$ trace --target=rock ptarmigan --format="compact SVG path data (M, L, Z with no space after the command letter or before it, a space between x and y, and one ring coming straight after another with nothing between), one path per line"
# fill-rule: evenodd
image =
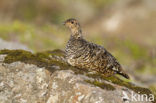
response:
M110 76L115 75L113 74L118 74L128 79L129 79L129 77L123 70L121 66L117 60L103 47L101 46L87 41L83 38L81 28L79 22L75 19L72 18L67 20L64 23L64 25L70 29L71 33L70 39L69 40L66 46L65 53L66 51L66 59L69 64L76 67L91 70L96 71L103 74L103 75L107 77Z

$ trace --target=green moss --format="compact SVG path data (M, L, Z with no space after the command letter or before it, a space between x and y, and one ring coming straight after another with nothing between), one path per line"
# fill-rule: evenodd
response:
M25 61L31 58L31 59L35 57L31 52L29 52L21 50L11 50L13 51L7 50L2 50L0 53L1 54L7 54L7 56L5 58L4 62L7 63L11 63L17 61Z
M4 49L6 50L2 50L1 49L0 54L7 54L7 55L4 60L3 62L6 63L11 63L19 61L30 64L38 65L36 66L40 67L44 67L50 71L52 72L56 69L53 69L53 66L59 66L60 70L64 70L71 69L76 74L83 74L87 71L83 69L79 69L71 66L67 64L64 58L65 58L65 53L61 50L57 49L57 50L41 52L34 54L28 51L20 50L10 50Z
M61 51L63 50L58 49L51 51L47 51L47 53L51 53L49 54L59 56L65 57L65 52Z
M103 82L95 81L86 80L86 82L87 82L94 85L99 87L103 89L109 90L113 90L112 91L116 89L111 85Z
M49 51L47 52L38 53L34 54L28 51L20 50L2 50L1 49L0 54L7 54L7 55L4 60L4 63L12 63L18 61L24 62L25 63L34 64L40 67L45 67L50 69L53 65L57 65L63 68L63 67L67 67L69 65L65 64L65 61L61 61L61 60L59 61L55 58L52 56L55 55L54 53Z

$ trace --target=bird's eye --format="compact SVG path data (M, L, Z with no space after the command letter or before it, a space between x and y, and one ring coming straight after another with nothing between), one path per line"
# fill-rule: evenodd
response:
M73 23L75 22L71 21L72 24L75 24Z

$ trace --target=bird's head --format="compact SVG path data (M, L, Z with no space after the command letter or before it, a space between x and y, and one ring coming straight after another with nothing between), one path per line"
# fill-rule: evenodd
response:
M64 25L70 29L79 29L80 28L80 24L79 23L76 19L72 18L68 19L64 22Z
M65 26L70 29L71 32L74 37L75 35L76 39L77 37L81 37L81 32L82 34L81 29L79 22L75 19L73 18L69 19L67 19L64 23Z

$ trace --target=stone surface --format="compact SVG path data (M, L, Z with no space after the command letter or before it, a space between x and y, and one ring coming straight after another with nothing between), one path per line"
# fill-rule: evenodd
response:
M49 51L42 53L33 54L29 52L22 50L0 50L0 103L150 103L152 102L135 101L131 101L131 94L132 92L138 95L137 92L145 93L149 94L151 93L148 89L136 86L130 83L121 80L115 77L113 79L103 78L99 73L98 76L93 75L94 73L80 69L72 67L67 64L64 59L64 55L63 51L57 50L53 51ZM122 100L125 93L129 98ZM21 48L16 46L8 49L14 49ZM4 46L0 45L0 49ZM10 43L7 44L10 45Z
M18 43L12 42L10 42L3 40L0 38L0 50L3 49L21 49L30 51L32 50L28 49L28 47L24 45Z
M122 99L123 95L123 91L129 96L132 94L129 94L133 91L129 89L128 88L117 85L107 81L103 81L106 83L113 85L115 89L111 90L103 89L97 86L95 86L86 82L85 80L92 80L92 78L90 78L84 75L80 74L76 74L71 70L57 70L53 73L47 70L43 67L43 68L38 67L35 65L31 64L27 64L20 62L14 62L10 64L2 63L5 57L4 55L0 55L0 103L124 103L123 101ZM149 102L130 102L124 102L126 103L151 103ZM53 66L53 68L60 68L57 66Z

